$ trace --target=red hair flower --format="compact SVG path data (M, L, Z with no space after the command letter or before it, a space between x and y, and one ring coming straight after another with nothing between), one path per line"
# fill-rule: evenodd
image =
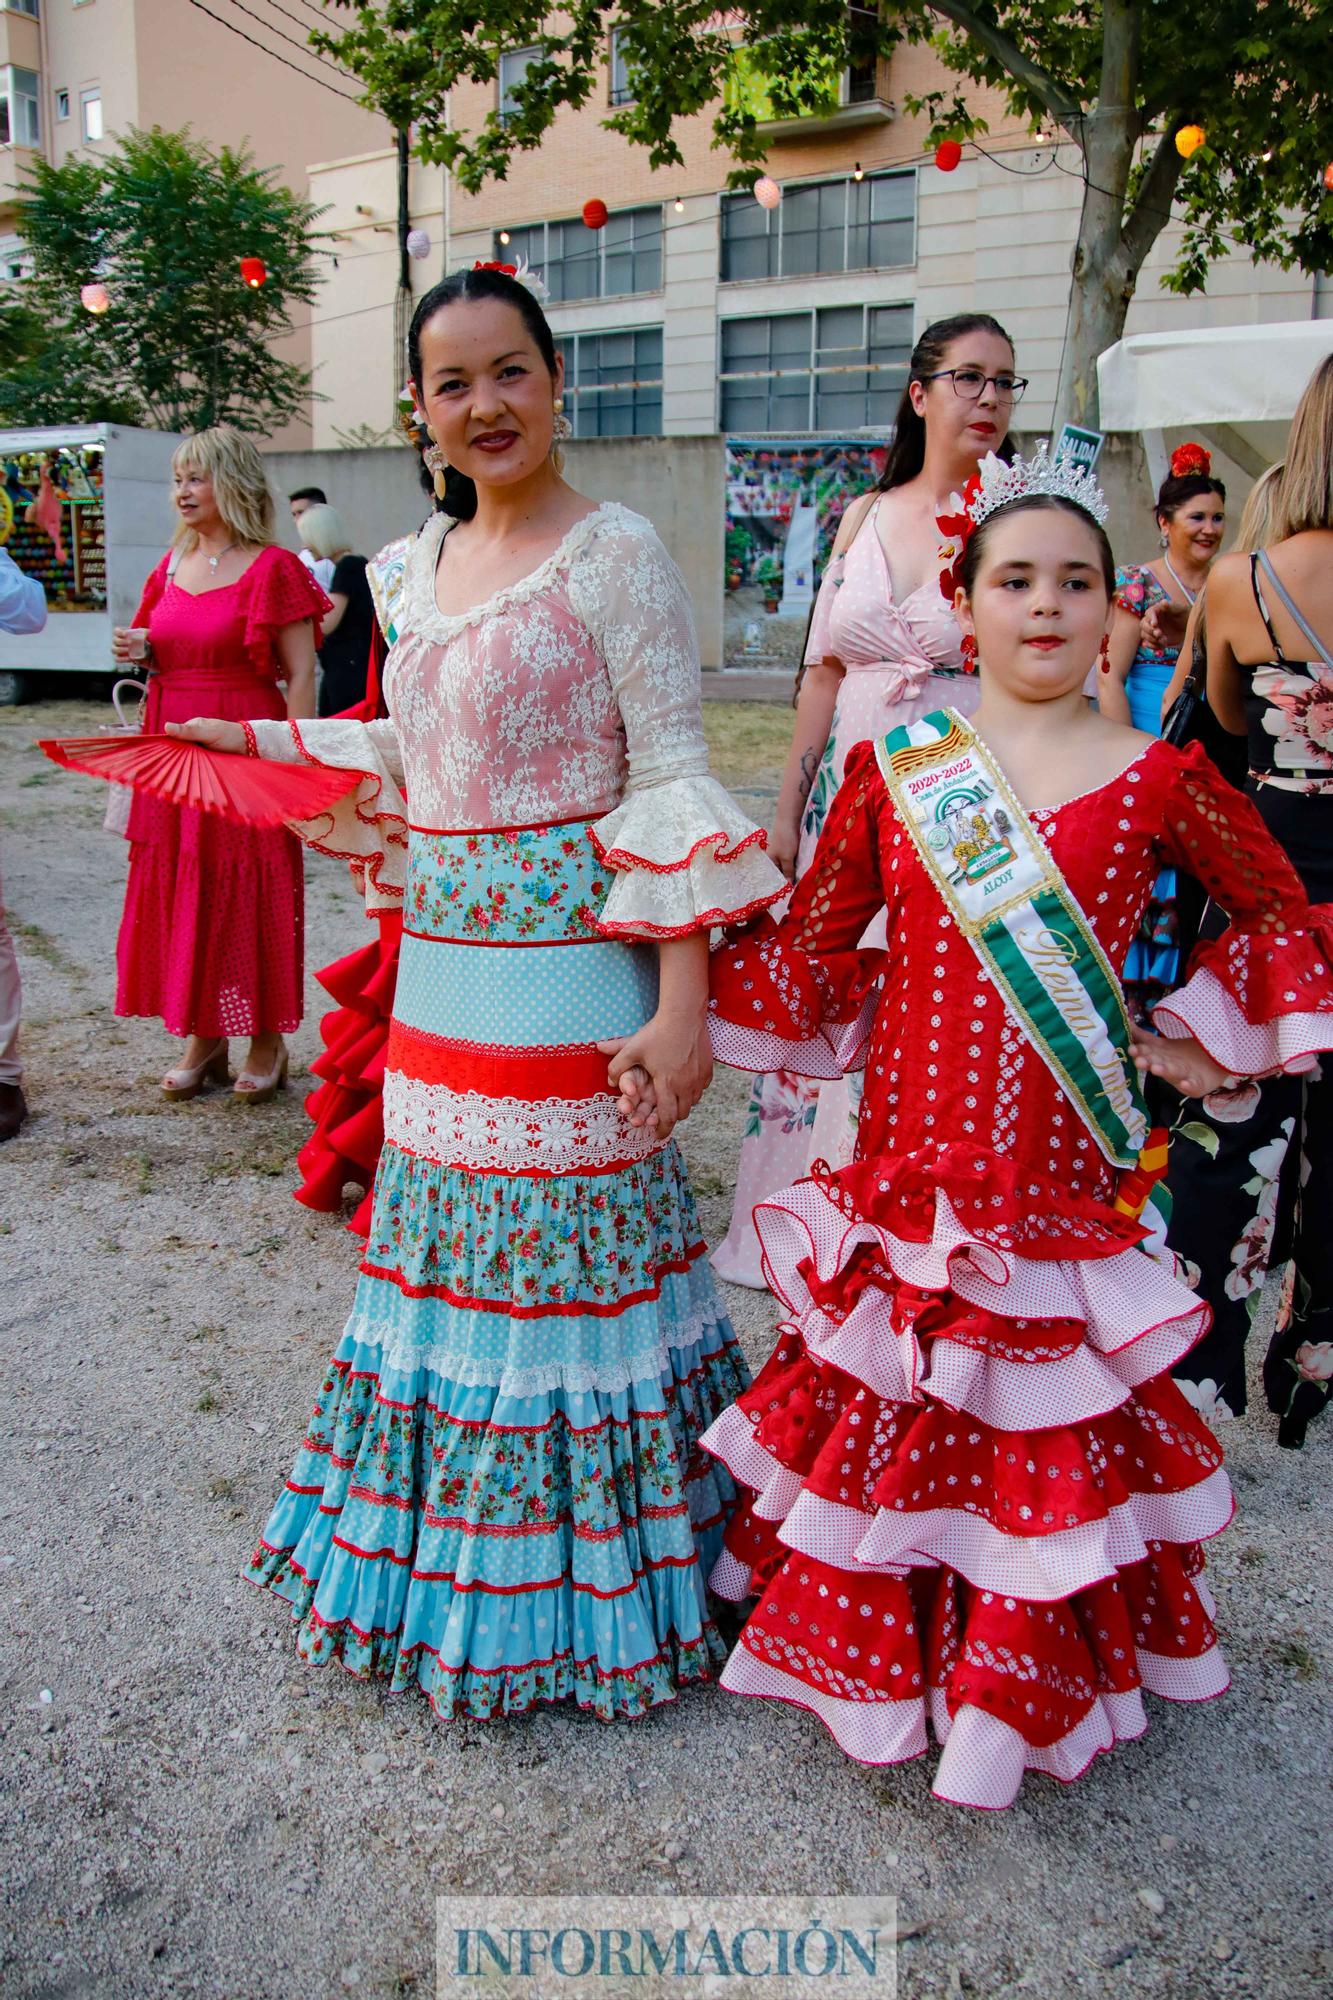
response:
M941 592L949 609L953 608L956 592L961 586L961 568L963 552L975 526L969 510L980 491L981 483L979 473L974 473L965 484L960 494L950 495L950 510L937 515L937 525L943 537L939 550Z
M483 270L497 271L510 276L517 276L517 266L513 264L497 261L475 260L473 269L478 271Z
M1211 453L1197 442L1187 441L1176 447L1171 456L1170 465L1171 474L1175 479L1209 474L1211 469Z

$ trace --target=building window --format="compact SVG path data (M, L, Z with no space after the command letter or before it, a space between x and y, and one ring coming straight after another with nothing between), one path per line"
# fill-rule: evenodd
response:
M581 333L562 337L557 344L565 359L565 406L577 437L660 436L662 432L663 330L658 327L609 332Z
M776 210L763 210L748 193L722 196L721 277L723 282L794 277L888 266L907 266L915 260L915 172L869 175L859 183L850 178L790 186Z
M25 14L33 18L38 18L39 12L38 0L3 0L4 6L10 10Z
M102 101L99 89L80 93L82 138L89 143L101 140L104 134Z
M0 281L17 281L29 277L32 272L31 256L20 237L12 233L0 236Z
M55 110L57 122L66 122L70 116L70 93L68 89L58 89L55 93Z
M623 48L623 29L613 28L611 35L610 52L610 101L613 106L627 105L636 102L635 92L630 82L628 68Z
M502 119L514 116L520 110L513 94L522 81L529 67L542 56L542 50L537 46L529 46L501 52L499 71L499 110Z
M579 217L507 230L508 243L496 238L493 256L508 263L524 259L543 275L553 303L625 295L662 289L662 215L660 205L614 212L601 230L589 230Z
M36 73L12 66L0 71L0 144L37 148L40 144L39 81Z
M720 429L731 434L783 432L883 430L891 424L908 373L913 337L913 314L910 305L873 306L860 304L801 312L723 320L721 327L721 386Z

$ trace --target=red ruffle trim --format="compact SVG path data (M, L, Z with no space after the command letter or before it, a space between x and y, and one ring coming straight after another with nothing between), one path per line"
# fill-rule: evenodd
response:
M326 842L336 823L336 817L330 813L322 816L328 821L323 836L317 832L303 832L300 837L304 844L330 857L347 861L359 889L364 896L368 881L381 896L403 898L403 886L380 880L386 857L383 853L363 855L333 847ZM404 848L408 846L408 824L398 812L380 812L374 807L383 790L383 781L375 772L362 772L363 779L373 784L374 791L369 801L355 799L352 806L357 819L362 825L376 830L386 845ZM301 760L320 766L324 761L311 753L303 739L296 720L289 720L289 727ZM316 828L320 822L313 820L301 824Z
M1305 925L1281 935L1228 931L1218 938L1199 943L1190 961L1190 974L1207 969L1234 1000L1251 1026L1261 1026L1295 1013L1333 1013L1333 904L1311 905Z
M373 1181L383 1142L382 1092L392 1003L397 974L401 916L396 912L382 912L378 939L324 969L316 977L338 1005L320 1023L325 1052L311 1067L321 1085L307 1096L305 1109L315 1128L296 1158L303 1178L293 1197L312 1210L334 1214L341 1209L346 1185L355 1184L365 1192L347 1227L363 1240L369 1233Z
M743 923L788 893L789 885L784 882L779 889L756 900L737 911L713 909L697 914L690 923L678 926L659 926L643 920L628 919L609 923L599 920L598 928L600 935L611 938L638 939L654 941L694 935L701 931Z
M766 849L767 835L763 829L755 828L741 840L728 847L726 833L720 829L699 838L683 858L666 863L656 862L622 847L605 848L594 829L590 834L591 843L604 864L620 872L640 870L655 874L677 873L689 868L696 855L711 846L715 849L711 859L720 864L730 863L752 846ZM761 908L764 904L755 904L752 908Z

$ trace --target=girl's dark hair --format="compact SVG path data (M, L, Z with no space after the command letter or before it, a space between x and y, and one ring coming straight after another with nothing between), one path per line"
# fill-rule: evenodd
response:
M557 360L553 332L534 294L507 271L483 266L451 273L423 295L413 313L407 339L410 380L422 388L421 335L426 324L445 307L460 300L498 299L517 310L553 380L556 372ZM438 503L446 513L458 520L471 520L477 511L476 483L452 467L446 472L446 489L443 501ZM428 474L424 483L434 491Z
M964 313L938 320L924 329L910 356L908 380L901 397L885 467L876 490L884 492L909 481L922 471L925 459L926 424L913 407L909 388L913 382L923 382L942 366L947 348L955 341L977 332L999 336L1014 351L1013 339L994 317L985 313ZM1013 457L1013 448L1007 436L998 448L998 456L1007 461Z
M959 575L962 586L970 600L988 540L997 524L1024 513L1058 511L1070 515L1088 527L1097 541L1104 585L1109 600L1115 593L1115 562L1110 542L1105 530L1085 509L1063 495L1042 493L1031 493L1005 503L983 519L968 539L960 562Z
M1215 492L1225 505L1226 490L1222 481L1208 473L1196 472L1182 476L1170 475L1163 481L1156 499L1156 515L1159 521L1171 517L1191 499Z

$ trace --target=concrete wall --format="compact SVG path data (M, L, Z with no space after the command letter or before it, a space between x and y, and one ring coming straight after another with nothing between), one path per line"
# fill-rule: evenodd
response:
M703 665L711 669L721 664L725 476L721 437L576 440L566 447L566 475L576 488L596 500L615 500L649 517L685 576L694 602ZM421 522L429 508L418 483L415 457L404 448L266 453L270 480L279 498L279 537L291 549L300 547L285 505L285 494L302 485L320 485L343 516L355 549L368 554Z

